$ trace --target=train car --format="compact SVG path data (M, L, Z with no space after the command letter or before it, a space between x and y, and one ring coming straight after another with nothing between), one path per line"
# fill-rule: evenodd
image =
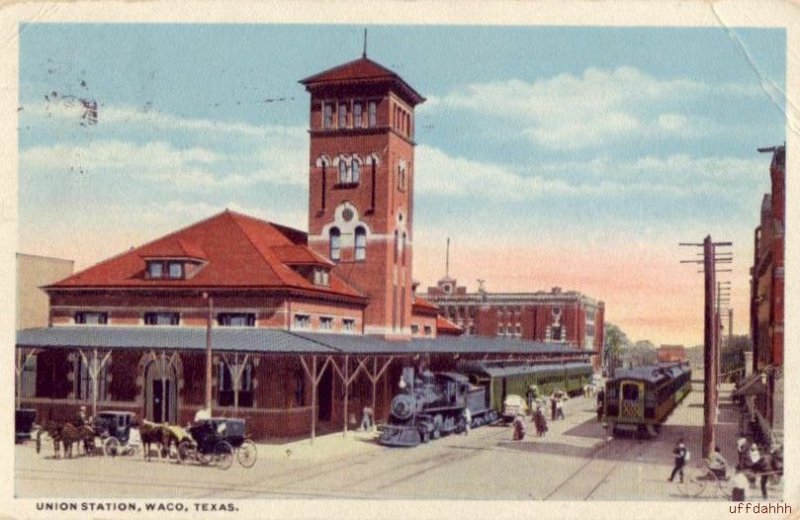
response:
M389 421L382 431L379 441L383 445L411 447L449 433L464 431L466 424L465 409L469 408L471 417L471 427L476 427L497 420L498 414L490 405L486 387L472 385L467 376L455 372L435 373L424 371L419 376L415 376L412 369L403 369L403 391L394 397L391 403Z
M644 366L621 370L617 370L613 377L606 382L605 392L604 417L613 435L625 430L634 431L652 438L657 436L661 425L675 408L691 390L691 370L688 363L663 363L661 364Z
M591 383L593 374L592 364L576 362L562 364L540 365L529 365L511 362L469 361L459 364L459 372L466 374L472 383L489 388L489 400L493 409L502 410L504 401L507 395L513 394L525 397L528 389L531 385L535 385L538 389L540 396L549 395L558 390L566 391L570 396L582 393L584 386Z

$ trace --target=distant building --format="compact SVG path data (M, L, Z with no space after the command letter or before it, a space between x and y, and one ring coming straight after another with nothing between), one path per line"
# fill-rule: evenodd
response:
M598 352L593 361L599 366L604 340L604 303L591 298L576 291L564 291L555 286L550 292L518 293L491 293L481 287L477 292L468 293L466 287L458 285L456 279L446 276L438 281L436 286L428 288L427 299L439 306L441 315L461 328L466 335L492 336L514 338L544 342L564 342L577 349Z
M48 326L50 312L48 295L41 288L71 275L74 270L74 261L72 260L27 254L17 253L16 258L17 262L16 321L16 330Z
M770 169L771 183L771 193L765 194L762 200L760 224L754 231L754 256L751 271L751 297L750 318L753 349L753 373L767 373L766 396L755 401L759 411L769 423L773 424L776 418L774 398L776 391L776 381L781 375L783 364L784 331L784 263L785 201L785 145L760 151L769 151L773 153Z
M657 361L661 363L682 362L687 361L686 348L682 345L661 345L657 350Z

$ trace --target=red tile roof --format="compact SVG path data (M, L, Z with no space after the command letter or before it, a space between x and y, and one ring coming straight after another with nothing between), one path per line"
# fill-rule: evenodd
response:
M52 289L73 288L232 287L240 287L278 289L299 289L359 298L365 297L331 272L329 287L316 286L289 266L298 264L333 265L306 247L306 233L227 210L221 213L122 254L99 263L47 287ZM175 252L203 259L205 264L195 275L187 279L145 279L146 258L170 257Z
M418 296L414 295L413 299L412 308L414 310L419 310L425 312L434 313L438 313L440 307Z
M442 334L460 334L464 331L461 327L449 320L441 316L437 316L436 326L437 330L437 335Z
M152 249L143 255L143 258L191 258L205 260L206 257L203 251L196 245L180 238L173 237L171 240L164 240L162 244L157 248Z
M306 78L300 81L309 90L317 86L332 84L351 83L372 83L386 81L394 83L399 89L405 93L408 101L415 105L426 100L401 78L398 74L383 66L365 57L355 60L342 64Z

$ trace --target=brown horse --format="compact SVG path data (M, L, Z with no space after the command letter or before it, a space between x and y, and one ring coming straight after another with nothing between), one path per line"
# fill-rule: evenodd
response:
M170 443L170 438L168 429L163 425L144 420L140 424L140 436L145 460L150 460L150 450L152 444L157 444L159 453L161 457L167 457Z
M36 450L39 454L41 450L41 437L44 432L53 440L54 454L54 458L60 458L60 447L63 443L64 451L64 455L70 459L72 456L72 445L78 442L83 443L85 451L89 453L89 448L93 446L95 441L95 432L90 426L86 425L78 426L68 422L63 423L55 421L51 421L39 427L36 437Z
M84 445L84 450L87 455L91 454L95 441L95 433L93 428L88 425L77 426L71 423L65 423L61 430L61 440L64 447L65 455L70 459L72 455L72 448L73 444L78 443Z
M50 437L53 442L54 450L54 458L60 458L61 431L64 424L53 421L49 421L39 427L36 436L36 452L40 454L41 448L41 438L43 433L45 433Z

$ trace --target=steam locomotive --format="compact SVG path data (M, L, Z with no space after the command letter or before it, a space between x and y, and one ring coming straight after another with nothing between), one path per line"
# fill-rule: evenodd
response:
M499 420L503 400L508 393L524 394L529 385L536 384L545 393L559 388L571 393L579 392L591 380L592 370L590 363L570 363L561 365L533 366L488 362L469 362L458 365L459 372L444 372L436 373L425 371L415 376L413 368L404 368L401 380L401 392L392 399L388 424L384 426L379 442L388 446L414 446L450 433L460 433L466 428L467 408L471 420L470 427L476 427Z
M469 409L471 417L471 428L495 421L500 415L490 407L488 391L485 387L472 385L467 376L454 372L433 373L425 370L416 378L412 368L404 368L401 386L403 392L392 398L390 422L384 428L379 440L381 444L393 446L415 446L422 442L428 442L431 438L436 439L445 434L463 432L466 428L466 416L465 409Z

